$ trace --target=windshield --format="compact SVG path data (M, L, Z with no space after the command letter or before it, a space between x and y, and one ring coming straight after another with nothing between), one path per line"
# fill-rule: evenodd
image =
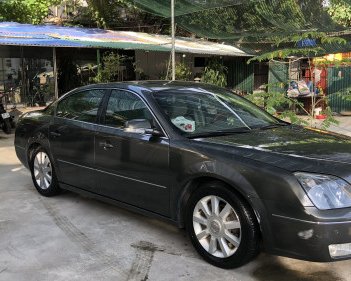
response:
M230 132L249 131L253 129L262 128L273 125L279 125L279 121L247 100L221 88L214 88L210 91L199 88L186 88L182 89L173 89L160 91L153 94L156 100L171 123L180 131L182 135L192 137L190 136L213 134L220 132Z

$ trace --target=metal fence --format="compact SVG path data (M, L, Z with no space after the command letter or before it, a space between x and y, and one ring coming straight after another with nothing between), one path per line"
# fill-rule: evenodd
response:
M328 70L327 87L327 91L329 98L329 103L331 108L333 112L337 112L339 113L345 111L351 111L351 67L329 67Z
M254 64L247 64L248 58L235 58L225 62L225 66L227 67L228 71L228 87L243 92L252 93L254 89Z

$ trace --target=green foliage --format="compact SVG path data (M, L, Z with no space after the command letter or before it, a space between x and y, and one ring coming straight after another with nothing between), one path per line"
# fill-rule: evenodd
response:
M120 55L113 52L109 52L104 55L102 59L102 67L99 67L98 73L94 79L94 82L99 83L104 83L118 81L120 77L121 72L121 68L124 64L128 58L125 56Z
M332 4L328 9L329 16L330 15L334 21L341 25L345 27L351 27L351 7L350 3L345 3L345 1L341 0L332 0Z
M132 1L118 0L113 1L97 0L87 0L89 12L92 17L91 19L95 22L98 27L105 28L109 28L123 21L121 14L124 8L127 8L131 10L134 8L132 4L129 3Z
M279 46L283 43L294 43L296 46L296 43L302 40L307 39L315 39L319 41L320 43L325 44L345 44L347 43L345 39L338 37L332 37L328 36L328 34L324 32L312 31L308 31L306 32L293 34L285 36L278 36L270 38L275 41L276 46L280 47Z
M164 19L147 13L139 9L134 5L134 1L128 0L87 0L88 5L85 9L81 9L81 12L75 17L71 19L72 23L85 26L96 26L100 28L111 29L117 29L121 28L127 30L151 32L152 33L159 33L169 26L164 26L164 23L169 21L168 19Z
M305 126L313 126L314 121L314 117L312 114L305 111L302 103L298 102L296 99L292 99L281 93L271 92L259 92L261 93L256 93L246 96L246 98L265 110L271 114L282 119L289 121L293 124ZM338 121L334 117L331 109L328 105L327 108L322 113L326 115L327 117L321 124L322 129L327 129L333 124L338 124ZM307 117L300 116L296 113L296 109L301 109L307 113Z
M280 36L273 38L277 47L286 44L294 45L293 47L287 48L286 47L259 55L249 60L248 63L252 61L264 61L277 59L284 60L291 56L299 56L302 58L309 58L313 56L317 56L319 54L325 54L326 50L322 47L323 45L344 44L346 45L347 41L343 38L330 36L323 32L313 32L309 31L307 32L299 33L286 36ZM302 120L290 109L292 104L286 100L284 101L288 97L281 98L277 98L276 94L272 93L266 93L265 101L270 105L270 99L277 99L276 103L271 107L275 109L274 105L279 105L279 101L284 106L288 105L287 110L285 110L281 113L281 117L290 119L291 122L299 124ZM312 112L307 112L303 107L303 105L296 103L294 99L289 99L295 103L293 108L299 107L307 113L310 126L312 126L314 119L314 111L318 104L321 100L317 101L312 95L311 99L312 103ZM333 124L337 124L337 120L333 116L332 110L327 106L326 110L323 112L327 117L321 124L322 128L325 129L329 127ZM316 40L317 45L314 47L305 47L303 48L297 46L300 41L306 39ZM328 105L328 97L325 97L325 101Z
M177 64L176 62L176 67L175 72L176 76L176 80L180 80L189 81L191 78L192 73L190 67L188 66L183 62L178 62Z
M314 47L316 48L305 48L301 49L297 48L290 48L280 49L265 53L262 54L254 57L248 60L248 64L254 61L259 61L259 62L276 59L285 59L289 57L290 56L297 56L306 57L313 56L311 55L317 56L317 54L323 51L323 48L319 47Z
M258 3L266 1L245 0L247 1L241 1L236 5L231 1L233 5L229 5L228 3L217 1L217 7L213 8L215 1L209 1L202 4L203 9L189 13L185 12L184 15L177 17L177 23L182 27L202 37L217 39L240 39L252 35L259 36L268 32L270 33L271 25L267 25L268 21L262 16L263 11L266 11L268 6L264 3ZM292 22L296 22L296 15L292 15ZM273 17L276 18L280 15L275 12ZM290 2L295 0L283 0ZM288 8L287 4L284 8ZM272 19L271 15L269 18Z
M248 63L255 61L262 61L271 60L276 58L281 59L285 59L291 56L309 57L316 56L320 54L324 54L327 52L323 47L323 45L343 44L346 46L347 42L344 38L338 37L330 37L327 33L321 32L303 32L305 33L294 34L287 36L278 36L271 38L276 43L274 43L276 47L281 48L279 49L264 53L254 57L249 60ZM316 40L316 42L322 44L322 45L313 47L304 47L302 48L297 46L299 42L307 39ZM292 47L281 47L281 46L288 44L292 45Z
M325 0L221 0L204 0L200 1L188 0L177 0L175 3L176 20L178 25L189 31L194 33L200 37L229 40L234 39L241 45L259 41L265 41L273 35L287 35L293 32L297 32L302 33L308 31L339 31L343 28L336 23L328 13L325 4ZM160 1L158 0L134 0L135 5L140 8L151 13L160 15L166 18L170 17L169 0ZM342 0L346 2L350 0Z
M321 125L322 129L326 130L327 129L332 125L338 125L339 123L339 121L338 121L334 118L333 113L330 107L328 105L327 108L322 112L327 118L323 121Z
M350 101L351 103L351 88L346 88L341 90L334 94L343 100L348 102Z
M302 107L303 105L295 100L289 98L282 93L274 92L261 92L257 93L254 93L245 97L271 114L281 118L289 120L291 123L301 125L307 125L306 121L298 117L295 111L291 110L291 108L295 107Z
M58 4L62 1L56 0L4 0L0 2L0 21L14 21L22 23L28 23L37 24L42 22L49 14L49 8L54 5Z
M191 80L192 73L190 67L183 62L176 62L176 67L175 72L176 80L187 81ZM162 80L171 80L172 78L171 70L169 70L168 73L168 75L161 75L160 78ZM170 62L168 62L167 65L170 65Z
M227 85L227 69L218 58L212 58L209 62L204 71L202 75L201 82L216 85L222 87L226 87Z

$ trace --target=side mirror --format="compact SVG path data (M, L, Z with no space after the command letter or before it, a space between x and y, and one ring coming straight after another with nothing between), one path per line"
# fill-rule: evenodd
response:
M164 136L163 132L162 132L158 130L153 128L154 129L147 129L145 130L145 134L149 134L155 137L162 137Z
M144 119L133 119L126 122L125 121L125 126L124 131L127 132L134 133L145 134L146 130L152 128L150 123L148 120Z

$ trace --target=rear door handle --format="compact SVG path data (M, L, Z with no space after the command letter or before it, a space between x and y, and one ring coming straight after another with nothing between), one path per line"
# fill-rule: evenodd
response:
M60 137L61 135L62 134L56 131L52 131L51 133L50 131L50 135L54 137Z
M106 142L101 142L100 141L99 146L104 148L104 150L110 149L115 147L110 143Z

